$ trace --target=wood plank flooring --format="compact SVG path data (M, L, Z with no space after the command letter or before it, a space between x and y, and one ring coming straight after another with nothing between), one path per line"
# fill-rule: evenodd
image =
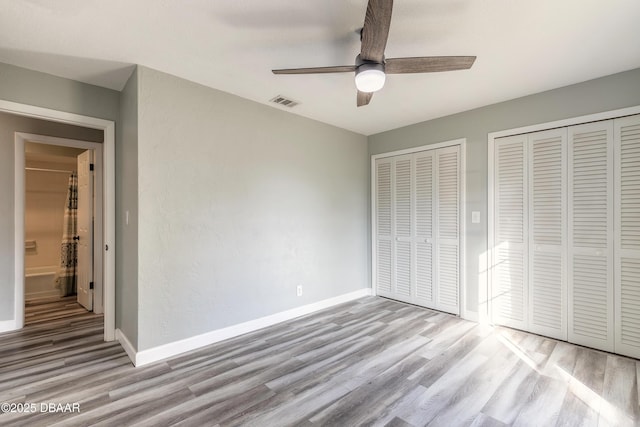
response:
M77 295L65 297L54 297L41 299L29 300L25 301L25 325L30 325L49 322L67 318L71 318L88 313L86 309L77 303Z
M144 367L134 368L119 344L102 342L102 316L85 312L47 322L35 322L21 331L0 335L0 402L36 403L35 413L2 413L0 419L1 426L86 426L90 425L189 426L355 426L366 425L393 426L640 426L640 411L637 379L640 365L637 361L510 329L485 327L445 314L375 297L367 297ZM79 412L41 412L41 403L79 404Z

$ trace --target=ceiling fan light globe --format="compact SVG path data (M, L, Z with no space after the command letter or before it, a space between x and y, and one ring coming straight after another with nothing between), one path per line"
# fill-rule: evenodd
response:
M361 67L356 71L355 82L356 86L359 91L364 92L374 92L378 91L383 88L385 81L386 76L383 70L376 68L363 69Z

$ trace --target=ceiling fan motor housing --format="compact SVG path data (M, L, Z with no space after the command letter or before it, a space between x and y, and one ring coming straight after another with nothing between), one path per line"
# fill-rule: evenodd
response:
M355 63L356 63L355 80L357 89L362 92L375 92L379 90L384 86L385 80L385 74L384 57L383 62L379 63L379 62L363 60L360 55L357 55Z

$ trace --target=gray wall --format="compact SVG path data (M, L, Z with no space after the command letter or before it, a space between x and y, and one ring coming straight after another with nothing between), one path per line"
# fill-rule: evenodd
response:
M116 140L116 327L123 331L133 346L137 348L138 334L138 77L136 69L123 89L120 98L120 113L118 121ZM127 225L125 219L126 211L129 211L129 221Z
M0 99L47 108L115 121L118 115L119 92L112 90L75 81L7 64L0 63Z
M15 282L14 271L15 258L14 237L14 184L15 132L21 132L99 142L103 141L103 132L89 129L3 113L0 113L0 250L0 321L14 319Z
M466 217L467 242L466 267L467 293L466 306L469 311L477 311L482 301L478 301L479 287L482 283L482 270L478 259L487 251L487 133L627 107L640 105L640 68L630 71L513 100L433 120L374 135L368 138L370 155L461 138L467 138L466 199ZM481 224L471 224L471 211L481 211Z
M368 162L366 137L268 107L143 67L138 67L139 98L138 116L139 268L138 279L139 309L138 351L146 349L368 287ZM296 297L296 285L303 285L304 296Z

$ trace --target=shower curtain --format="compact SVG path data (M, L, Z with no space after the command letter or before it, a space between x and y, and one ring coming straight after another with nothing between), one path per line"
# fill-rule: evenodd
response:
M63 296L73 295L77 293L77 202L78 180L75 171L69 178L66 204L64 214L63 233L61 245L61 260L59 272L56 281L56 286L61 289Z

